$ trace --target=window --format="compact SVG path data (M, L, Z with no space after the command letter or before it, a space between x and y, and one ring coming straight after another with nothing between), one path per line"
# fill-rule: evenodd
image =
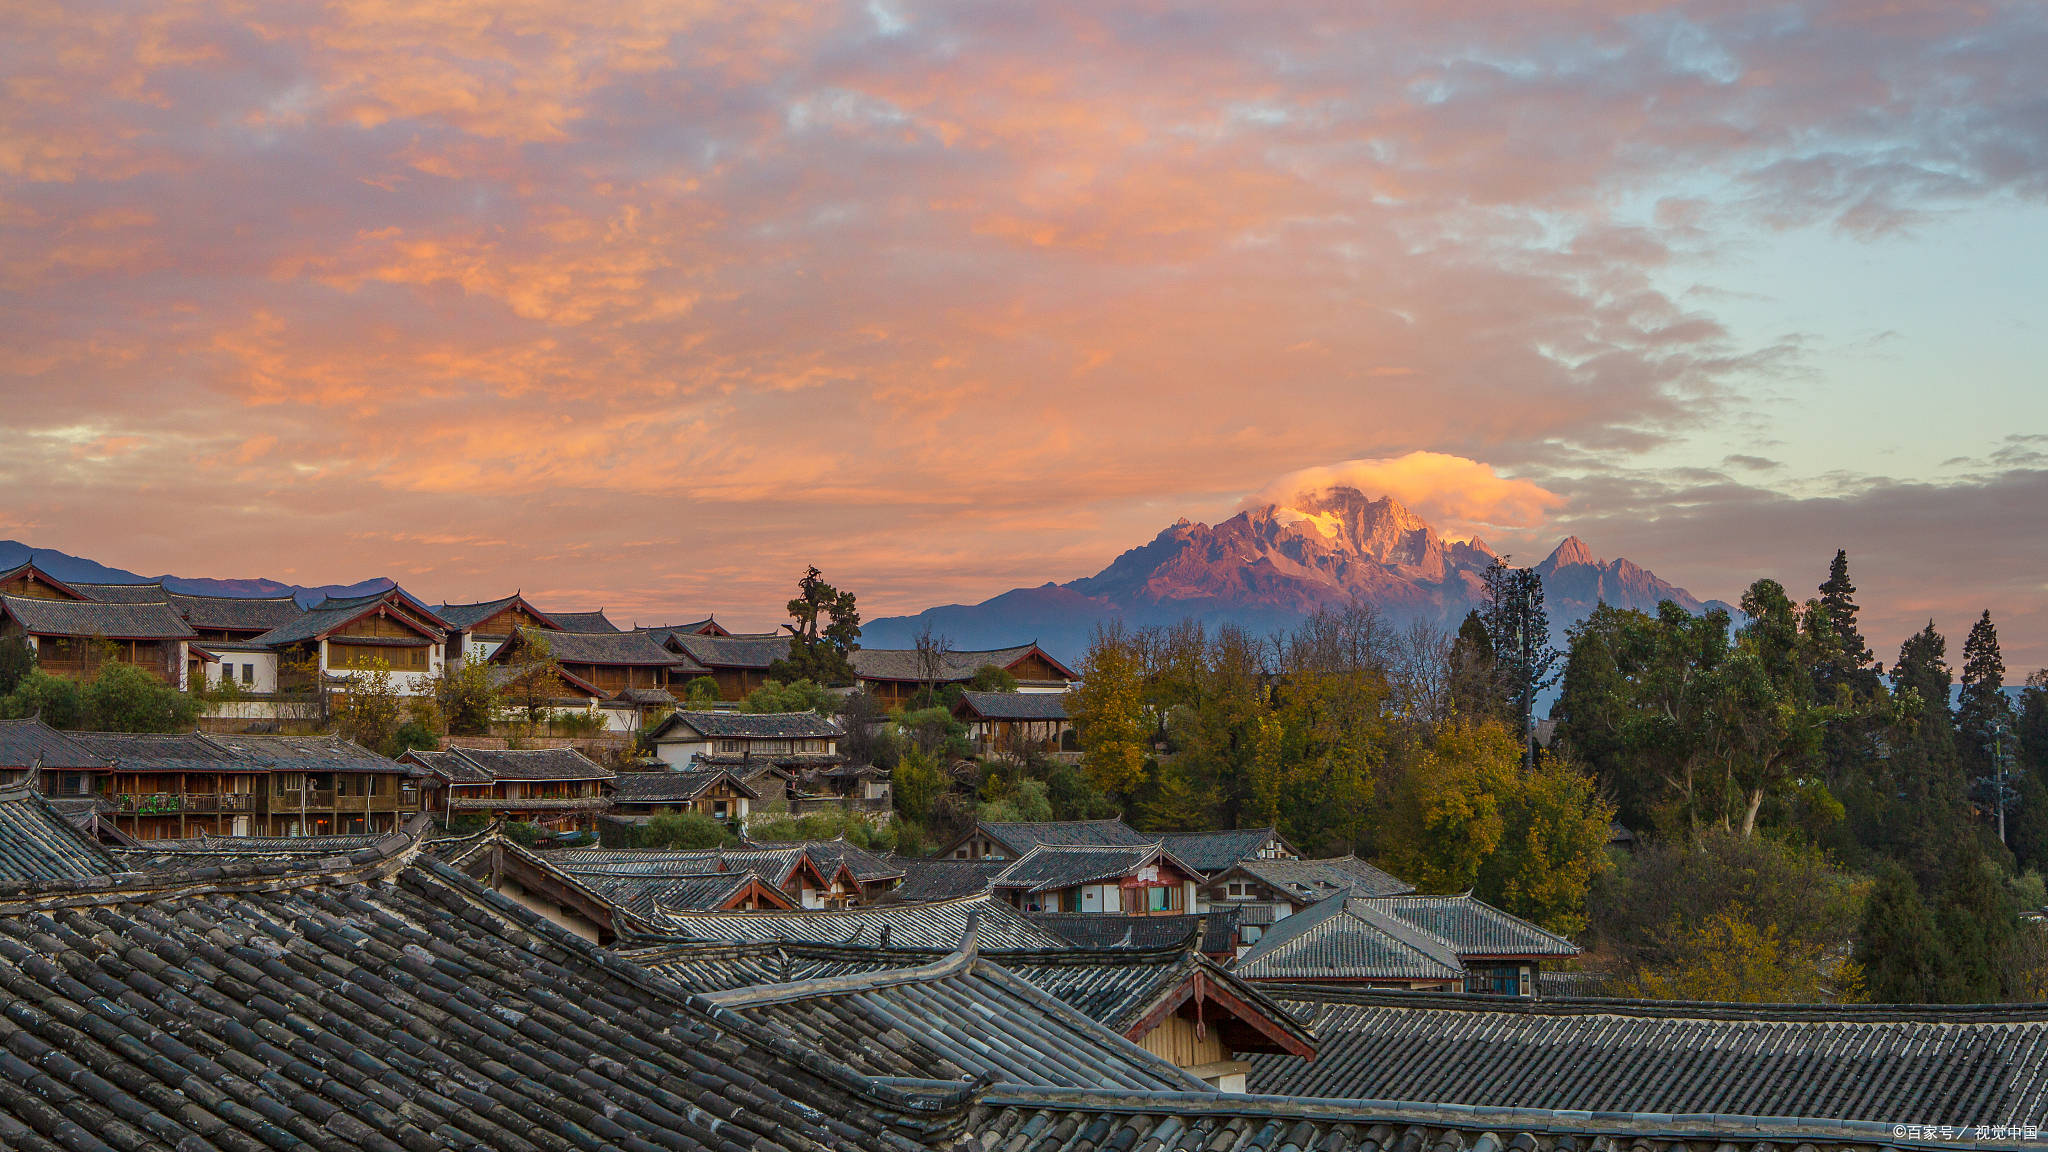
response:
M1171 909L1173 889L1155 886L1147 888L1147 910L1151 912L1163 912Z
M253 684L255 681L255 665L252 663L245 663L241 665L241 681L245 684Z
M353 644L340 641L329 641L329 667L339 669L373 670L380 660L394 671L420 671L428 668L429 654L427 646L396 646Z
M1512 996L1522 995L1521 968L1511 966L1469 970L1465 979L1464 991L1471 993Z
M1227 886L1227 894L1229 898L1236 899L1241 899L1246 896L1245 885L1243 882L1230 882Z

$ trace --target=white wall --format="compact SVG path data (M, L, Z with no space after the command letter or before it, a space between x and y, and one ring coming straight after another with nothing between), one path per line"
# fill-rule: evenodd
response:
M261 694L274 693L277 689L278 658L275 652L228 651L219 653L220 660L216 682L222 679L230 680L240 691ZM242 677L242 665L254 665L254 680L246 683Z

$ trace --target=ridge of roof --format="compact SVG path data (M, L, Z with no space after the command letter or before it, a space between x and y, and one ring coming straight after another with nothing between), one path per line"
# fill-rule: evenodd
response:
M34 881L0 887L0 916L52 908L147 902L197 894L285 890L300 887L367 882L387 877L419 856L432 816L423 813L369 847L312 861L241 861L154 872L123 872L64 880Z

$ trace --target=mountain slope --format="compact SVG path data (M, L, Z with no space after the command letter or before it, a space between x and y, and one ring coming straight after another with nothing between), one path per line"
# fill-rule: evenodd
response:
M1363 602L1399 621L1422 620L1451 628L1483 598L1483 574L1496 555L1483 541L1447 541L1427 522L1389 497L1371 499L1353 487L1331 487L1242 511L1214 526L1181 519L1147 543L1121 554L1098 574L1066 583L1013 590L976 605L947 605L912 616L878 619L864 627L864 642L877 647L907 646L927 624L959 649L985 648L1034 639L1064 659L1080 659L1097 624L1116 619L1137 627L1189 619L1236 623L1262 632L1289 627L1313 611ZM1571 536L1539 565L1553 626L1559 633L1603 603L1652 611L1667 598L1696 613L1706 606L1689 592L1624 559L1599 561L1583 541Z
M304 586L264 578L240 579L192 578L169 575L148 577L52 549L38 548L13 540L0 540L0 572L8 571L33 557L39 567L60 581L88 583L162 583L171 590L190 594L232 597L271 597L292 594L303 604L311 604L330 596L344 597L387 589L394 583L381 577L346 585Z

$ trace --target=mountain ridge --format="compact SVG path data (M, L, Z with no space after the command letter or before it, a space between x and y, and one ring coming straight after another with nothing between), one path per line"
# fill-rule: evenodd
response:
M1314 611L1366 602L1399 622L1419 620L1450 629L1483 600L1484 572L1498 556L1482 539L1448 540L1434 526L1389 496L1371 497L1351 486L1336 485L1245 508L1214 526L1180 518L1147 542L1125 551L1091 577L1010 590L979 603L938 606L912 616L876 618L864 627L864 642L880 647L908 646L927 624L959 648L980 648L1032 638L1064 659L1079 659L1096 626L1116 619L1134 628L1193 619L1211 623L1232 622L1260 631L1286 629ZM1543 577L1555 638L1602 603L1651 611L1666 598L1697 614L1716 606L1624 558L1602 561L1584 540L1570 535L1533 568Z

